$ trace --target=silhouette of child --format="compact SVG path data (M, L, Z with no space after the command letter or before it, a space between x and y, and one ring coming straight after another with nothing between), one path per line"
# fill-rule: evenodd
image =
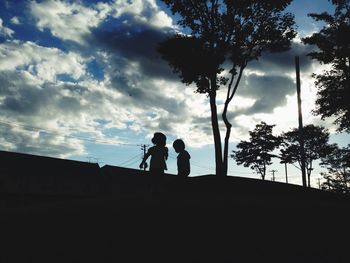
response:
M190 155L185 149L185 144L182 139L178 139L173 142L173 146L176 152L177 153L178 153L177 161L178 175L183 177L187 177L190 173L190 160L191 156Z
M155 132L153 137L151 141L155 146L149 148L141 163L139 167L143 168L145 164L147 159L151 156L150 164L150 168L152 187L152 192L158 192L160 187L162 177L164 174L164 170L168 170L167 169L166 161L168 157L168 148L164 145L166 145L166 137L163 133Z

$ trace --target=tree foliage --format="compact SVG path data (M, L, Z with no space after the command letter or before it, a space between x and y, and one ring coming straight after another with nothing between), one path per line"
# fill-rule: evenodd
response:
M336 192L346 194L350 194L350 145L341 149L337 145L333 145L333 149L331 153L322 158L321 165L327 168L328 171L322 174L326 181L322 185L323 188Z
M324 127L311 125L307 125L303 127L304 146L305 156L305 164L307 172L308 180L308 185L310 188L310 177L312 172L313 166L313 162L326 156L332 151L332 147L328 144L329 138L329 133ZM299 140L299 129L296 128L288 132L282 133L282 140L281 157L282 160L288 160L287 163L298 163L301 168L301 150Z
M249 61L258 59L264 51L279 52L289 49L291 39L295 37L294 18L290 13L284 13L284 9L289 5L292 0L244 0L240 1L232 0L208 0L204 1L184 0L162 0L171 10L173 14L179 15L178 24L183 28L184 32L175 34L160 44L158 50L162 56L180 77L183 83L196 85L198 93L206 94L209 98L211 113L211 119L215 148L216 174L227 175L228 146L232 125L227 117L228 105L232 101L241 79L242 74ZM218 116L216 102L216 93L218 88L227 87L226 98L222 115L226 130L223 151L218 121Z
M238 151L233 151L233 154L231 156L236 162L239 166L243 164L244 167L249 167L254 170L260 175L264 181L266 173L267 166L271 165L272 163L271 159L277 156L272 153L281 143L281 138L272 134L272 130L275 125L269 125L264 122L259 123L261 124L257 124L254 130L249 132L250 136L250 141L242 141L237 144Z
M326 25L318 32L310 36L303 39L304 43L317 46L318 50L308 54L313 58L324 64L330 65L330 69L318 75L314 74L316 86L318 90L316 104L316 108L314 113L320 115L323 119L332 116L336 118L335 121L339 128L338 130L350 132L350 105L349 101L350 89L350 0L332 0L335 7L335 11L332 15L326 12L319 14L309 14L314 20L324 22Z

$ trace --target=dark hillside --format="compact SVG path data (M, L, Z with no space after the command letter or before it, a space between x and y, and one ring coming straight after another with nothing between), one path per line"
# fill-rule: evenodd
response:
M2 176L8 174L14 175L37 176L47 176L48 174L53 175L66 176L70 177L75 176L88 176L95 175L99 172L99 168L98 164L55 158L21 153L4 151L0 151L0 175Z
M212 175L193 177L183 180L175 176L168 175L164 178L162 191L156 196L147 191L148 178L145 172L115 167L104 167L105 172L100 174L104 191L83 195L12 194L11 196L2 194L0 215L2 250L0 254L0 262L318 262L350 262L348 246L350 200L342 196L314 189L305 189L299 186L237 177L220 178ZM33 199L17 207L10 202L11 198L26 200Z

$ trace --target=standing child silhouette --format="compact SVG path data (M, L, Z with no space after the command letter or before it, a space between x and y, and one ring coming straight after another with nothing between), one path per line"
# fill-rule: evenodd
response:
M147 159L151 156L150 164L151 184L152 192L159 192L161 185L161 181L164 174L164 170L168 170L167 169L166 161L168 157L168 148L164 145L166 145L166 137L163 133L155 132L153 137L151 141L155 146L149 148L140 165L142 169L145 164Z
M177 161L178 175L183 177L187 177L190 173L190 160L191 156L189 154L185 149L185 144L182 139L178 139L173 142L173 146L176 152L177 153L178 153Z

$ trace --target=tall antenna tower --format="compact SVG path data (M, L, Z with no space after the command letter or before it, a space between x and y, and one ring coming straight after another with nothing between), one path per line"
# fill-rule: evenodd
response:
M301 163L302 179L302 183L305 188L307 186L306 179L306 175L305 154L304 144L303 125L302 117L301 100L300 80L300 76L299 55L295 57L296 75L297 96L298 107L298 111L299 131L299 139L301 158Z

